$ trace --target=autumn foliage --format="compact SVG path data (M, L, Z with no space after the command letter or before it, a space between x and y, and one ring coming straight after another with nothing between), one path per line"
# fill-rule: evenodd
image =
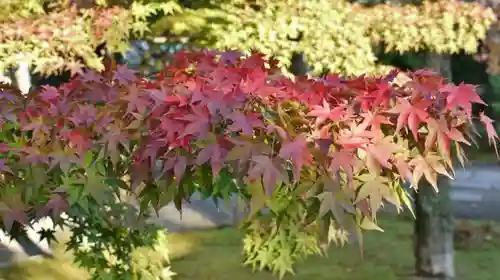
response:
M358 77L345 79L333 74L314 79L301 77L292 80L279 74L273 61L265 61L260 53L243 58L236 52L181 53L153 81L139 77L123 65L99 74L90 70L58 88L47 86L25 97L5 86L1 91L1 151L0 209L4 225L9 231L13 224L25 224L49 214L57 219L63 211L71 215L86 212L92 203L105 206L122 191L136 196L143 212L151 207L156 209L172 201L178 206L196 190L214 197L235 193L246 199L250 206L249 220L265 224L266 220L260 210L270 207L272 216L299 210L303 215L293 223L304 228L317 222L327 221L327 230L342 229L348 222L365 229L377 229L376 214L384 203L411 207L409 195L400 183L407 180L415 189L423 178L435 186L438 175L452 176L454 155L464 162L463 145L470 145L474 138L472 127L478 120L485 125L491 143L496 147L497 135L486 115L472 116L472 103L483 103L471 84L449 85L439 75L424 70L404 73L394 72L382 77ZM138 226L137 219L114 220L110 214L110 222ZM275 205L283 194L287 195L287 204ZM344 239L344 235L335 233L333 238Z
M147 3L135 2L125 5L127 1L118 1L122 6L116 5L108 1L77 1L14 0L5 2L5 10L0 11L0 71L4 72L10 68L15 67L19 61L24 61L29 64L34 72L46 76L57 74L67 71L73 75L80 72L84 67L100 71L104 70L103 61L96 49L103 47L107 54L124 53L129 47L129 41L136 37L143 38L148 31L148 18L158 14L167 15L178 9L178 5L172 1L166 1Z

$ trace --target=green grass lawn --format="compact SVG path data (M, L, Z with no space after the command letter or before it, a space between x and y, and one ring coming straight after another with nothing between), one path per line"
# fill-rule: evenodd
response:
M285 277L285 279L313 280L354 280L377 279L385 280L396 279L412 279L411 274L413 270L412 243L412 224L408 219L400 217L387 217L381 220L381 226L385 229L385 233L377 232L369 232L365 234L364 260L361 259L357 245L350 245L343 248L331 248L328 258L313 257L303 263L296 266L296 277ZM250 279L268 280L277 279L268 272L252 273L250 269L241 266L241 235L232 228L170 235L170 248L172 252L172 268L179 275L174 279L197 280L243 280ZM464 243L467 248L456 251L456 266L458 275L457 279L472 280L500 280L500 235L493 231L476 233L480 226L462 225L463 230L475 233L475 237L471 239L473 243ZM64 279L77 280L86 280L86 274L81 270L71 265L70 256L58 254L56 259L26 262L15 267L0 271L0 279L11 280L60 280Z

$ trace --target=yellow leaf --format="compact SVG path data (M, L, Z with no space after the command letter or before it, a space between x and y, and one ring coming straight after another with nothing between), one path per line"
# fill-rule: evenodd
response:
M376 230L382 232L384 232L384 230L378 226L375 222L366 217L364 217L363 219L362 217L362 221L359 225L362 229L369 230Z

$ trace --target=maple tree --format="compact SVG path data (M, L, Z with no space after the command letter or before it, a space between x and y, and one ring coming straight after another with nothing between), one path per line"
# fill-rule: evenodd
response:
M77 1L17 0L8 0L0 14L0 62L0 72L15 66L21 54L32 70L43 75L49 75L66 71L77 73L85 66L101 71L104 67L101 58L94 52L97 46L105 43L108 54L125 52L130 40L135 38L151 40L157 36L163 36L166 41L180 41L211 49L237 49L243 51L256 50L265 54L275 56L284 70L290 66L294 54L302 53L315 74L326 71L351 75L386 73L390 68L377 62L377 47L384 52L393 51L402 52L428 50L444 53L457 53L463 49L468 53L476 53L479 41L485 39L488 28L496 19L492 10L477 4L450 0L426 1L419 7L412 5L395 6L382 4L369 7L344 0L331 1L327 0L316 1L298 0L283 1L265 0L252 1L240 0L223 1L217 0L184 1L130 0L81 0ZM79 4L79 9L72 9L70 3Z
M32 72L45 76L57 74L67 71L74 75L86 67L100 71L104 70L103 57L95 50L102 45L108 54L123 53L129 48L129 41L135 38L143 38L149 31L149 19L155 15L172 13L179 8L175 1L138 1L88 0L75 1L59 0L54 1L40 0L8 0L4 6L4 10L0 12L0 72L4 72L10 68L15 67L19 61L27 62Z
M187 41L210 49L250 51L256 50L279 60L282 71L289 70L296 55L302 54L313 75L330 72L346 75L377 74L387 74L392 67L381 64L377 57L381 54L391 52L398 53L428 51L439 53L455 54L463 51L469 54L476 54L480 40L485 40L488 29L496 20L495 13L491 9L474 2L449 0L399 1L374 1L320 0L316 1L302 0L289 0L285 1L263 0L248 1L244 0L207 0L205 1L186 1L195 3L181 9L172 15L164 16L152 23L151 29L154 34L164 34L167 38L173 34L184 37Z
M146 227L150 207L156 210L173 201L181 211L181 203L197 191L214 198L236 194L248 202L250 212L244 224L246 235L244 242L245 263L256 268L269 268L281 275L292 271L293 263L311 254L319 254L331 242L344 243L350 234L358 233L358 241L362 244L361 230L379 230L376 214L385 203L393 204L399 209L412 206L407 190L400 185L407 180L415 189L423 178L435 187L438 174L453 176L452 155L465 162L463 147L474 139L471 103L482 103L472 85L448 85L439 75L425 70L404 73L396 71L381 77L362 76L345 78L332 74L316 78L297 77L292 80L280 74L276 61L264 59L264 55L256 53L246 58L237 52L206 52L181 53L154 79L141 78L124 66L115 66L100 74L89 69L59 87L46 86L24 97L13 88L3 86L0 94L1 152L0 209L4 228L11 232L44 216L51 216L58 224L69 220L60 218L62 212L74 220L98 217L96 224L104 231L109 230L131 238ZM492 120L481 114L491 144L496 147L498 137L491 124ZM123 198L123 193L135 198L137 205ZM128 248L144 244L132 241ZM126 264L131 257L120 255Z

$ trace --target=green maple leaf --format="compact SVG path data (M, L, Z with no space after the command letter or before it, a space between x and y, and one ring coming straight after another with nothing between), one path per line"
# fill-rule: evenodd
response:
M62 182L61 186L59 189L63 190L67 193L68 197L68 202L70 206L74 205L74 204L79 202L79 200L82 196L83 191L82 193L83 188L81 187L85 182L83 178L79 177L78 178L76 174L74 175L68 176L63 174L60 178Z
M320 203L319 216L323 216L330 212L336 217L339 217L342 210L340 206L336 203L336 198L334 193L329 191L316 195L318 196L316 196L320 201Z
M92 165L84 169L86 173L84 192L88 194L95 199L97 203L102 204L107 200L112 198L111 195L113 193L111 187L105 183L106 177L102 176L98 169L97 170L97 165Z
M369 197L370 207L373 217L380 208L384 199L394 205L399 205L399 198L396 192L391 189L389 185L390 183L389 179L381 176L376 176L369 174L365 174L358 177L359 180L363 182L363 183L359 189L356 199L354 203L357 203Z
M232 194L235 190L236 192L236 186L233 180L235 178L229 174L227 170L221 170L217 176L217 177L214 184L213 185L213 189L211 195L213 198L222 197L225 201L229 201L231 193Z
M251 217L254 215L263 208L266 204L266 198L267 198L262 184L260 180L257 180L252 183L248 184L249 191L251 196L250 201L250 210L249 217Z
M274 253L274 251L269 244L267 248L259 248L261 249L256 252L255 260L259 265L260 270L270 266L275 258Z
M273 270L278 273L279 278L282 279L286 273L295 274L292 268L294 262L292 258L292 256L291 249L287 246L283 246L279 251L279 256L272 261L273 266Z

